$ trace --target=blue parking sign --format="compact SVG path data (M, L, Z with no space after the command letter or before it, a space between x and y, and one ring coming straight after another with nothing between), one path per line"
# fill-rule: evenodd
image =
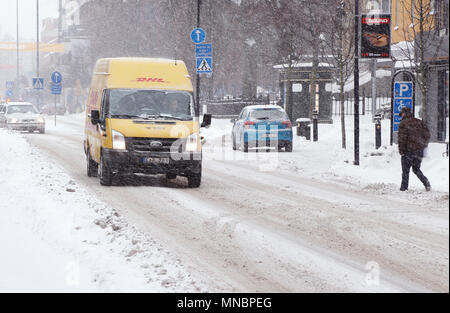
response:
M413 83L411 82L395 82L394 87L394 92L395 98L412 98L413 96Z
M411 111L413 111L413 102L414 90L412 82L394 82L394 96L393 129L394 132L398 132L399 125L402 119L400 116L400 113L403 108L406 107L410 108Z
M394 102L394 114L400 114L402 108L407 107L411 109L412 112L412 99L395 99Z

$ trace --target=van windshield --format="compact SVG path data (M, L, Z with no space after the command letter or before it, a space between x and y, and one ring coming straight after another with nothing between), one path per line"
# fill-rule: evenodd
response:
M158 119L162 118L184 120L192 120L194 115L193 100L191 93L180 91L145 90L128 89L110 89L109 96L108 106L106 109L110 118L139 118Z

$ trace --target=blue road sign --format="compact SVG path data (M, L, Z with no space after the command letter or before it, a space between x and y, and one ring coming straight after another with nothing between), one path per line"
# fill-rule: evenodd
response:
M201 74L202 73L211 73L213 72L212 63L212 57L204 57L200 58L197 58L196 61L197 61L196 63L197 73Z
M196 58L208 57L212 57L212 44L196 44Z
M51 87L51 94L56 95L61 95L62 91L62 85L60 84L52 84Z
M6 84L6 97L10 98L11 97L14 95L14 81L7 81Z
M204 42L206 38L206 33L203 29L199 28L197 28L192 31L190 36L192 41L196 44L199 44Z
M42 78L33 78L33 88L36 90L40 90L44 89L44 79Z
M395 82L394 85L394 97L397 98L413 98L413 83L411 82Z
M6 81L6 90L14 90L14 81Z
M394 82L394 101L393 128L394 132L398 132L399 125L401 121L400 112L403 107L409 107L413 111L413 94L414 96L413 83L411 82Z
M51 76L52 83L55 84L61 84L62 82L62 77L61 73L57 72L53 72Z

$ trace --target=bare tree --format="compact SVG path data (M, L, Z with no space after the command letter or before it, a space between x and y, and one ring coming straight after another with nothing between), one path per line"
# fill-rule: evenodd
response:
M316 95L316 88L318 76L318 71L320 60L320 56L323 48L323 44L325 40L324 35L329 29L328 26L329 24L330 12L334 13L335 11L329 9L335 4L333 0L314 1L302 0L299 5L300 19L302 24L300 29L304 30L300 34L302 42L304 42L308 48L309 52L312 53L312 69L310 75L310 103L309 116L312 117L312 113L315 109Z
M354 58L354 35L353 14L352 16L353 9L352 0L340 1L336 0L335 2L337 14L331 14L328 19L329 23L328 31L326 32L327 40L326 39L327 44L325 52L332 56L331 60L337 70L336 80L339 87L340 113L342 140L342 148L346 150L345 108L344 97L345 93L344 88L345 84L352 75L353 74Z

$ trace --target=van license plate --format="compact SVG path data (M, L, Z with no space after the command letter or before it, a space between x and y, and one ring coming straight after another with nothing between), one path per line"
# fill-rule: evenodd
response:
M143 163L148 164L169 164L169 158L158 158L148 157L144 157L143 159Z

